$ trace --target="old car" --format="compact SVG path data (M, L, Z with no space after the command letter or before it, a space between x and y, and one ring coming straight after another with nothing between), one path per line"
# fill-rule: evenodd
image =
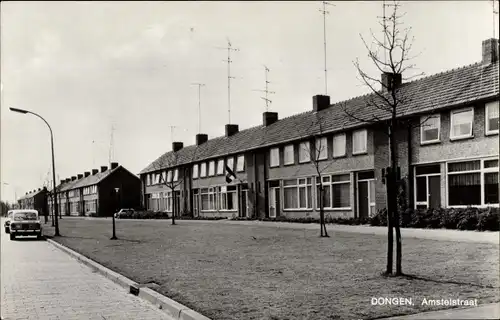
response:
M9 234L10 230L9 226L11 221L10 221L12 216L13 210L9 210L7 216L6 221L4 223L4 227L5 233Z
M13 210L10 225L9 227L10 231L10 240L14 240L17 236L36 236L40 239L43 233L42 224L39 219L39 215L37 210L30 210L27 209L23 210Z
M134 209L121 209L121 210L115 213L114 216L116 219L120 219L121 217L133 214L135 212Z

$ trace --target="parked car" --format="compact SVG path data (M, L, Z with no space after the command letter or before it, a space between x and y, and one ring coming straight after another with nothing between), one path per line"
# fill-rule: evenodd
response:
M119 219L121 215L131 214L135 212L134 209L122 209L113 215L116 217L114 218Z
M23 210L13 210L11 220L9 227L10 231L10 240L14 240L18 236L31 236L35 235L40 239L43 233L43 229L42 224L39 218L39 214L37 210L30 210L27 209Z
M9 226L11 221L10 221L12 217L13 210L9 210L7 216L6 221L4 223L4 227L5 233L9 234L10 233L10 229Z

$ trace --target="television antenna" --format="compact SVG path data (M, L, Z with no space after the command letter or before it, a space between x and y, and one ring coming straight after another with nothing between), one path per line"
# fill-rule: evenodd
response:
M231 75L231 70L230 65L233 61L231 59L231 52L241 51L237 48L233 48L232 45L231 41L227 38L227 43L228 43L227 47L223 48L224 47L217 47L218 49L222 49L227 50L228 56L227 60L223 60L223 62L227 62L227 69L228 89L228 124L231 124L231 79L235 79Z
M328 94L327 73L327 58L326 31L326 14L329 14L329 11L325 10L327 5L332 6L336 6L326 1L322 1L323 6L321 10L320 8L319 11L323 14L324 44L324 66L325 80L324 78L325 84L325 95Z
M192 83L192 85L197 85L198 87L198 133L201 133L201 87L205 86L205 84L201 83Z
M273 91L269 91L268 88L268 83L269 85L270 81L268 81L268 74L270 71L270 69L266 66L264 64L265 72L265 90L252 90L254 91L265 92L265 97L261 97L266 103L266 112L269 111L269 104L273 102L268 97L269 94L275 94L275 92Z

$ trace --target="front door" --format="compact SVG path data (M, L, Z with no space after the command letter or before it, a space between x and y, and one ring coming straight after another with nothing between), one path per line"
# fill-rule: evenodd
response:
M358 195L359 217L362 218L367 218L369 214L369 206L368 183L367 181L363 181L358 183Z
M200 194L196 193L193 198L193 211L194 217L198 217L199 215L199 195Z
M241 195L241 217L247 217L248 213L247 202L248 191L246 190L242 190Z
M429 203L429 207L435 209L439 208L441 206L440 185L440 176L428 176Z
M274 188L270 188L269 203L269 217L272 218L276 218L277 213L280 212L280 205L279 198L280 200L279 193L279 187L272 187Z

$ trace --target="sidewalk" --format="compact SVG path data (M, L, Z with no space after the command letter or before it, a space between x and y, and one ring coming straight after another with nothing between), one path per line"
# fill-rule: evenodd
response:
M427 319L500 319L500 303L495 303L491 304L482 305L472 308L460 308L437 311L423 313L404 316L385 318L382 320L404 320Z
M59 319L63 320L80 319L132 319L171 320L167 315L139 297L127 293L123 288L88 268L47 242L28 239L10 241L8 235L2 232L1 237L1 318L6 320L23 319Z

